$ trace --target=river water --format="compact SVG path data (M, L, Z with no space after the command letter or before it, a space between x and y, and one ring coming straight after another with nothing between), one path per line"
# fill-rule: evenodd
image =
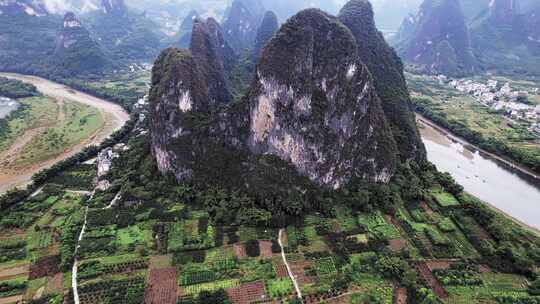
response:
M464 146L463 144L455 142L441 132L429 126L419 122L421 134L428 153L428 158L441 172L449 172L456 180L460 184L464 186L465 190L523 223L536 229L540 229L540 180L520 172L505 164Z
M0 119L1 119L5 118L8 114L15 110L19 107L19 103L18 103L12 99L0 96Z

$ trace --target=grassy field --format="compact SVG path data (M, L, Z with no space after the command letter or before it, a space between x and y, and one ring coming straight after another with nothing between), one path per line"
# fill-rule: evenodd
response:
M60 155L67 149L76 145L89 138L104 125L104 118L98 110L89 106L73 102L59 103L47 97L35 97L19 100L23 106L21 113L12 118L8 119L8 127L4 136L0 138L0 152L9 150L13 145L17 146L17 156L10 159L9 168L19 168L42 162Z
M22 106L18 111L18 115L13 115L7 121L7 128L2 131L0 138L0 152L7 150L17 137L23 134L27 130L37 128L43 126L49 126L54 124L58 114L58 108L54 100L42 96L22 99L18 99Z

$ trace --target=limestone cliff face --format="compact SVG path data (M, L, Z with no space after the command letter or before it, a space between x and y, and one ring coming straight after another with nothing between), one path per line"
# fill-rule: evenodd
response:
M540 4L525 16L525 29L527 45L530 51L536 56L540 56Z
M168 48L154 64L152 89L150 93L152 149L161 173L173 173L179 181L231 183L243 188L269 187L282 181L291 181L277 188L282 190L297 186L304 179L315 185L338 189L357 179L388 183L395 170L398 154L392 131L385 117L373 78L359 56L357 43L350 30L335 17L314 8L301 12L287 21L264 48L248 93L241 101L227 104L222 103L213 96L213 83L207 83L206 70L217 65L205 65L200 57L210 49L192 46L191 52ZM200 35L200 41L207 43L210 35Z
M110 63L97 42L92 39L87 29L83 27L79 19L71 11L65 14L62 26L58 34L52 61L54 62L54 66L59 70L65 70L72 74L74 73L95 72L101 71L109 65Z
M355 177L385 182L391 177L395 166L395 144L383 114L371 75L359 58L355 41L349 30L334 17L313 8L299 13L288 21L264 49L250 95L250 127L248 143L252 153L274 155L293 164L298 171L320 184L339 188Z
M191 40L192 30L194 21L199 17L199 15L197 11L193 10L189 12L189 13L184 19L182 22L178 33L179 41L178 43L180 47L184 48L188 48L190 44Z
M425 159L425 152L415 121L411 106L410 98L404 75L402 62L394 50L388 45L383 36L377 29L375 25L373 9L369 0L351 0L341 10L338 16L341 22L349 28L355 37L360 58L366 64L374 79L374 83L378 94L381 99L384 112L392 127L393 134L398 146L401 158L404 162L411 159Z
M125 4L124 0L102 0L101 8L105 14L113 15L114 16L118 16L118 17L127 15L127 8Z
M30 16L36 16L38 17L47 15L48 13L44 4L36 1L28 0L2 0L0 3L0 15L20 15L22 14Z
M211 19L204 21L198 18L194 21L190 48L191 52L197 61L206 83L209 87L209 92L212 104L222 102L226 103L232 101L232 96L229 91L225 75L225 59L231 60L228 57L232 51L224 40L219 25L215 20Z
M272 37L279 28L278 19L274 12L270 11L267 11L264 16L262 21L257 31L253 52L253 58L258 59L261 52L264 47Z
M234 0L228 14L223 23L223 28L226 39L236 52L241 52L247 49L251 49L254 42L260 20L260 16L251 10L240 0Z
M493 0L490 4L489 13L493 23L500 26L505 25L512 25L515 19L519 14L519 4L518 0Z
M189 136L192 131L188 126L189 113L194 112L206 113L210 110L208 85L195 60L189 51L178 49L167 49L159 56L154 65L152 79L152 87L150 93L150 129L152 136L152 148L159 170L164 173L173 173L179 181L188 180L192 174L192 170L182 159L178 158L174 151L174 141L182 137Z
M425 0L421 6L417 18L417 25L414 34L398 48L403 58L409 63L416 65L422 72L431 73L440 73L450 75L461 75L473 73L476 65L472 51L469 33L461 7L459 0ZM441 56L449 56L455 60L448 61ZM439 51L444 49L444 54Z

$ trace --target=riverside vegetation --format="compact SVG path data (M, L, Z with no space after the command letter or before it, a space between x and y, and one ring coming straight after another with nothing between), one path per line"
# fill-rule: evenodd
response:
M189 304L273 302L294 303L403 303L539 303L540 238L464 192L449 174L439 172L427 161L414 121L400 60L374 28L372 6L365 0L351 0L337 18L316 9L306 10L288 20L266 45L257 65L239 60L233 70L222 70L227 53L222 53L220 30L212 19L195 21L191 50L165 49L154 66L148 105L126 104L133 112L126 126L98 147L91 147L35 176L27 190L13 190L0 198L0 300L34 303L74 303L73 280L81 303L173 303ZM313 158L286 152L291 142L302 152L306 141L330 159L323 167L301 171ZM385 57L376 59L362 47L364 38ZM250 76L238 71L242 79L254 79L251 84L234 85L238 70L249 70ZM253 144L248 138L259 130L260 139L273 135L272 140ZM379 64L388 67L397 86L390 86L389 74L375 67ZM109 171L101 152L112 151ZM357 155L367 152L385 166ZM325 125L324 120L339 122ZM298 100L286 99L293 94ZM291 133L278 135L284 129Z
M477 103L470 97L422 76L409 74L408 78L411 91L415 92L416 96L413 100L416 111L444 128L489 152L505 157L535 172L540 174L540 163L539 140L537 136L526 127L522 126L519 121L511 122L506 119L499 113Z

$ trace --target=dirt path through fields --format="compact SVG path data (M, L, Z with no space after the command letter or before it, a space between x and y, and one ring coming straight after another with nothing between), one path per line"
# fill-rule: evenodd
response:
M281 249L281 254L283 262L285 265L287 269L288 274L292 281L296 292L299 299L302 299L302 295L300 287L295 275L294 274L291 267L288 262L286 258L285 252L282 240L284 229L280 229L279 231L278 238L278 243Z
M4 168L0 171L0 194L5 192L13 187L26 185L31 179L32 175L52 165L77 153L86 147L92 145L99 144L115 131L122 127L129 118L129 114L120 106L111 102L77 91L65 86L39 77L8 73L0 73L0 76L19 80L34 85L44 95L56 100L60 108L58 120L65 119L65 113L63 113L63 104L70 102L76 102L90 106L98 109L105 123L99 130L83 141L76 145L65 150L61 155L38 164L33 165L26 168L14 170L8 170ZM46 128L37 128L28 131L17 139L15 143L6 151L0 154L0 165L14 159L14 157L26 144L30 143L35 136L39 136Z

